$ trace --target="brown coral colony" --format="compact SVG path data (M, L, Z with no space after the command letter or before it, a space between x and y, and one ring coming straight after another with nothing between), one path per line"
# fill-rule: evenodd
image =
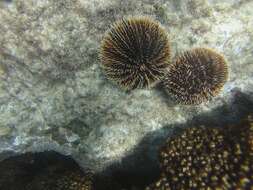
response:
M198 48L188 51L177 57L176 61L170 65L169 71L164 80L164 86L167 91L174 99L180 103L187 104L198 104L208 100L212 97L218 94L220 90L223 86L227 79L228 73L227 64L223 56L211 49L203 48Z
M243 190L248 190L253 189L253 115L250 115L247 119L243 120L240 124L225 126L222 128L216 128L212 126L208 127L193 127L185 129L183 133L178 136L174 137L168 139L165 145L161 150L160 155L160 164L162 172L160 179L157 182L146 188L146 190L177 190L185 189L189 190L202 189Z
M170 46L166 32L157 22L147 17L132 17L115 23L104 38L101 47L101 56L102 66L108 78L115 82L123 88L129 90L137 88L146 88L151 87L164 77L170 56Z

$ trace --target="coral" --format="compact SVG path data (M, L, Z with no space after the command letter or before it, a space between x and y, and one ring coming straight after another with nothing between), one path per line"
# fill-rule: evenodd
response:
M92 186L93 185L92 183L91 176L87 175L86 176L75 173L67 173L63 175L60 178L55 181L54 181L53 185L49 184L51 185L44 184L43 188L40 189L46 189L51 190L55 189L60 190L89 190L93 189ZM33 187L29 188L32 189L33 189Z
M22 155L16 156L11 157L0 162L0 168L1 172L0 181L0 189L19 190L81 190L93 190L93 175L89 172L84 173L80 167L70 158L51 151L47 152L35 153L27 153Z
M101 56L102 66L108 78L110 78L123 88L129 90L137 88L145 88L153 86L157 82L161 80L164 76L170 59L170 46L168 37L165 31L159 24L159 23L147 17L132 17L115 23L103 39L101 47Z
M253 187L253 115L248 117L248 119L244 120L239 124L231 126L224 126L223 128L197 127L188 128L179 136L168 139L165 146L161 149L160 156L160 164L162 171L161 178L154 184L146 188L147 190L154 189L172 189L174 190L181 189L252 189Z
M79 171L80 172L77 171L73 172L66 172L62 174L55 174L59 176L53 176L47 177L41 176L37 177L34 181L26 186L26 190L32 190L36 188L38 190L92 190L93 188L92 180L92 176L88 174L84 175ZM43 184L39 181L44 180Z
M137 152L145 152L143 156L132 154L125 167L134 174L141 165L141 171L150 179L148 170L152 173L156 161L154 152L164 137L172 131L177 124L201 115L218 116L221 122L236 119L241 112L250 109L246 101L237 100L236 106L230 98L235 89L245 93L253 89L252 71L253 67L253 30L252 26L253 20L253 1L244 1L213 0L207 1L214 14L209 17L199 17L191 16L187 1L179 0L162 1L148 0L130 0L126 1L106 0L63 0L59 1L47 0L38 1L32 0L12 0L12 3L4 3L4 7L0 7L0 65L4 67L4 75L1 74L0 85L0 153L13 150L17 153L51 149L66 153L79 160L82 166L88 165L92 169L96 171L109 167L111 163L119 163L137 147ZM200 45L208 46L224 51L229 65L229 80L218 99L209 103L198 106L175 106L165 101L162 92L155 90L137 90L129 94L110 84L109 80L104 80L104 73L99 70L100 62L99 57L101 40L111 23L125 15L149 15L161 23L167 29L171 43L171 47L175 52ZM205 14L201 5L197 7L197 12ZM227 7L220 11L215 8L220 6ZM143 143L139 144L145 136L148 140ZM207 23L203 28L201 23ZM238 6L240 1L243 5Z
M177 57L175 63L171 64L169 70L164 79L163 83L167 92L173 96L176 101L183 104L199 104L210 99L212 97L218 94L226 81L227 81L228 71L227 64L223 56L211 49L203 48L197 48L185 52L181 55Z

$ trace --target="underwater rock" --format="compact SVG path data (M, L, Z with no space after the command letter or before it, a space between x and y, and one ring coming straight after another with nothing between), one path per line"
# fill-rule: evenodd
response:
M232 121L239 117L237 113L243 109L250 109L248 104L243 101L238 101L236 105L229 106L234 97L233 92L237 87L241 93L248 94L253 87L252 73L253 69L253 33L252 28L253 22L252 1L236 0L202 0L181 1L143 0L138 1L132 0L125 1L111 0L63 0L59 1L49 0L36 1L32 0L13 0L0 3L0 128L0 152L10 151L16 153L50 150L73 156L81 166L100 171L115 162L121 162L123 158L130 154L142 139L148 134L159 130L164 132L157 133L157 139L169 134L177 124L182 124L198 115L206 115L210 119L222 115L221 122ZM106 79L100 67L99 52L102 39L111 24L125 16L146 15L160 22L170 36L172 57L183 51L196 47L211 47L224 55L228 62L229 76L228 80L220 94L209 102L196 106L185 106L176 104L158 88L150 90L136 90L130 93L123 91ZM138 146L139 151L152 150L158 146L158 140L148 145ZM146 155L151 161L154 157L151 153Z
M11 157L0 162L0 168L1 172L0 179L0 189L5 190L59 190L93 190L93 180L92 174L88 172L86 173L82 170L74 160L69 157L60 154L52 151L46 151L48 152L36 153L28 153Z

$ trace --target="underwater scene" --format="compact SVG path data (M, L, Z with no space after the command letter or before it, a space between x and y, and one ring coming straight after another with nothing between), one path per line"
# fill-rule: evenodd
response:
M0 0L0 190L253 190L253 0Z

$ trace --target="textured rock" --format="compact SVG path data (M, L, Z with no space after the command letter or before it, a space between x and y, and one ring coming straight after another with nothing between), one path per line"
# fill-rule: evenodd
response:
M60 1L46 0L39 1L31 0L24 1L18 0L0 2L0 148L0 152L11 151L17 152L38 151L52 148L65 154L71 154L82 166L86 166L99 171L111 163L120 161L123 157L128 156L143 138L150 133L157 131L163 131L156 134L159 138L163 138L172 131L175 126L199 115L207 115L211 112L210 119L220 113L224 114L223 121L236 119L239 106L229 106L238 90L248 94L253 85L253 42L253 15L252 10L253 2L248 0L221 1L213 0L161 1L145 0L140 1L96 0L64 0ZM174 104L159 87L152 90L136 90L130 93L126 93L106 79L99 67L100 62L99 57L100 42L105 32L114 21L128 15L148 15L160 21L169 34L172 45L173 55L193 47L205 46L213 48L224 54L229 66L229 78L220 95L207 103L196 106L185 106ZM147 150L147 157L153 157L148 153L157 147L156 141L148 146L138 146L141 151ZM239 105L249 106L244 102L239 102ZM218 107L223 108L217 112Z

